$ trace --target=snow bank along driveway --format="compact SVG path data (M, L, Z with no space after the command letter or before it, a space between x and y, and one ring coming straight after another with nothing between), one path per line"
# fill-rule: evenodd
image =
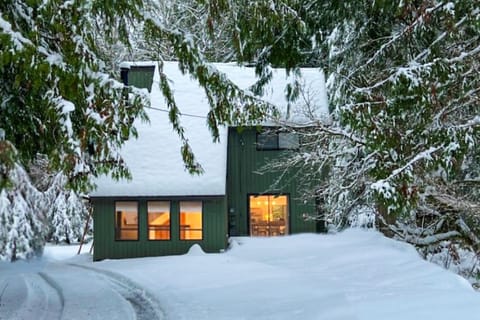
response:
M232 248L223 254L205 254L195 245L187 255L138 259L108 260L92 263L87 255L67 260L53 262L46 260L31 264L0 264L0 319L213 319L318 319L333 320L480 319L480 293L474 291L465 280L439 267L421 260L412 247L386 238L375 232L350 230L336 235L319 235L307 234L274 238L237 238L232 243Z

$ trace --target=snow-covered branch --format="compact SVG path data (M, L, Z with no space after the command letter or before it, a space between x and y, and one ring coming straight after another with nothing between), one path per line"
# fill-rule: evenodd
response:
M450 231L448 232L443 233L427 236L425 237L407 236L402 237L403 240L409 243L419 246L428 246L434 244L457 237L461 235L459 232L455 231Z

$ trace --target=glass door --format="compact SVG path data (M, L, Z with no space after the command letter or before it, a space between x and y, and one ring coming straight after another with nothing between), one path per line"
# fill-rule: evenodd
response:
M249 195L249 202L250 224L250 236L278 236L288 234L288 197L285 195Z

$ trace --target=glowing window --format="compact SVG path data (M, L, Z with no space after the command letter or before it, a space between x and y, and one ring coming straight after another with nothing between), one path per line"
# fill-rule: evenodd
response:
M250 226L250 235L255 236L279 236L288 234L288 196L284 195L249 195L249 202Z
M202 202L198 201L195 202L191 201L184 201L180 203L180 240L201 240L203 235L202 210Z
M171 235L170 230L170 201L152 201L148 203L148 240L170 240Z
M125 201L121 202L115 202L115 240L138 240L138 206L137 202L133 201Z

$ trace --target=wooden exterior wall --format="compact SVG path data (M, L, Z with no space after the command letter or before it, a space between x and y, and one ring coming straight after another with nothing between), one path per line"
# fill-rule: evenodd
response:
M285 151L277 150L257 150L256 139L258 129L254 127L239 129L230 127L228 138L227 183L228 215L230 236L249 236L248 196L252 194L285 194L289 196L289 233L314 232L322 231L317 222L307 221L303 218L304 213L311 214L315 212L315 203L305 203L299 198L297 178L290 179L298 172L294 167L285 175L277 188L272 189L272 184L279 178L279 172L257 173L269 161L280 158Z
M205 252L219 252L227 247L227 227L226 202L225 197L211 198L186 197L173 199L160 198L93 198L92 202L94 209L94 260L141 257L152 256L185 254L193 244L198 243ZM171 201L171 240L148 240L147 233L147 201L157 201ZM203 240L180 240L179 221L179 201L203 201ZM115 201L138 201L139 240L115 240Z

